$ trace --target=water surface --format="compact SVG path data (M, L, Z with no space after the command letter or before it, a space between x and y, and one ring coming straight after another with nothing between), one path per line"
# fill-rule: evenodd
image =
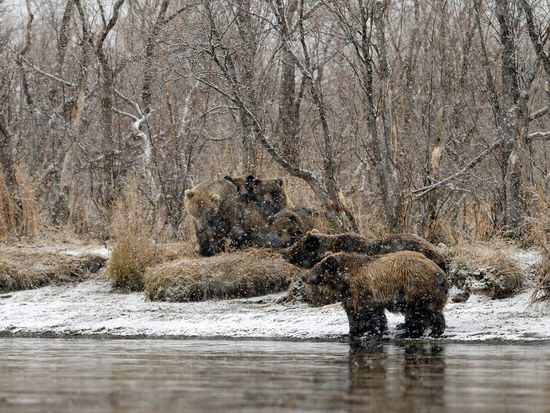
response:
M390 344L353 349L347 344L329 343L207 340L121 340L0 338L0 412L177 412L370 412L403 411L441 412L550 412L550 349L547 344L529 345L415 345L401 346Z

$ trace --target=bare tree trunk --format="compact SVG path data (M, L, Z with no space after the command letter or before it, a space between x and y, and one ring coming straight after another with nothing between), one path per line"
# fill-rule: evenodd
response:
M281 46L281 56L280 60L281 68L281 77L279 107L280 143L281 153L285 157L292 163L298 165L300 161L300 141L299 137L300 117L300 108L305 86L305 77L301 82L299 92L296 91L296 65L293 59L292 53L287 43L283 42ZM291 0L286 13L286 19L281 22L281 29L284 33L285 37L289 38L294 15L298 7L298 0ZM285 15L285 10L279 10L279 15Z
M519 93L519 87L515 55L516 51L514 37L512 29L512 14L510 8L509 0L495 0L496 14L499 26L499 35L501 44L502 96L502 106L500 110L500 132L503 140L502 155L504 208L503 221L504 227L514 232L518 231L521 223L523 206L521 200L521 156L519 152L522 148L518 143L520 139L519 127L518 123L520 114L518 105Z
M236 19L238 30L242 44L242 49L240 53L236 54L238 61L235 63L240 67L241 71L240 84L243 90L242 95L246 101L247 106L251 108L257 113L257 85L255 77L255 59L258 43L253 25L251 5L251 0L240 0L236 6ZM240 115L242 127L242 136L244 152L243 155L243 172L252 174L256 174L258 170L259 155L256 141L254 121L246 111L240 110Z

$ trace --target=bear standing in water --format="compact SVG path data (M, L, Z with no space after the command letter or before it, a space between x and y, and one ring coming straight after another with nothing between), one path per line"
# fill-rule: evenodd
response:
M408 337L414 338L421 337L427 328L431 329L430 337L440 337L445 329L445 320L443 312L448 296L448 281L444 271L423 255L417 252L403 251L380 256L372 256L350 253L339 253L327 256L303 276L304 282L314 285L326 285L341 297L343 306L348 316L351 337L355 338L365 334L380 336L387 330L387 321L384 313L384 309L405 314L405 331L397 336L401 338Z

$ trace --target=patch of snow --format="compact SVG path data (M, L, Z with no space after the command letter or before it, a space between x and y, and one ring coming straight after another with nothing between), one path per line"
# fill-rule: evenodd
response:
M48 286L43 288L0 295L0 334L43 335L103 335L120 337L129 336L161 337L166 336L189 337L281 338L304 339L333 339L342 337L348 333L347 316L339 304L317 308L303 304L280 304L274 302L280 295L230 300L218 300L195 303L170 303L146 301L142 293L123 293L113 290L109 282L91 279L75 285ZM472 295L466 303L448 303L445 312L447 327L443 339L462 342L493 340L529 341L534 340L550 340L550 307L543 305L529 305L529 299L533 290L529 289L513 298L498 300ZM403 322L402 316L388 313L390 337L394 336L396 324Z

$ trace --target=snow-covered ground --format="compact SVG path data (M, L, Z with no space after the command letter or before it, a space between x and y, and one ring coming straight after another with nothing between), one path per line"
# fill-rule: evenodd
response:
M0 295L0 335L97 335L123 337L136 336L159 337L216 337L318 339L335 339L343 337L348 331L347 317L339 304L318 308L310 307L305 304L280 304L274 302L276 295L250 299L241 299L195 303L162 303L146 301L142 293L122 293L113 291L108 281L91 279L76 285L50 286L38 289ZM443 338L454 341L515 340L523 341L550 340L550 307L529 306L529 298L532 290L528 290L512 298L501 300L491 300L485 297L473 296L465 303L448 303L446 310L447 328ZM388 314L390 337L395 333L395 325L403 320L401 316Z
M147 301L142 293L122 293L113 289L105 277L100 275L78 284L51 286L31 290L0 294L0 335L51 336L83 335L90 336L125 337L216 337L330 340L343 338L349 332L346 314L339 304L317 308L302 304L276 303L279 294L248 299L220 300L196 303L164 303ZM550 305L542 304L530 305L529 299L533 291L532 285L523 292L509 299L492 300L487 297L472 295L466 303L448 303L445 311L447 327L442 340L453 341L486 341L490 340L519 341L550 340ZM516 255L518 261L528 274L539 257L537 253L528 251ZM390 337L395 334L395 325L403 321L400 315L388 314ZM85 248L76 250L68 248L64 253L78 253L91 252ZM100 251L107 256L109 251Z

